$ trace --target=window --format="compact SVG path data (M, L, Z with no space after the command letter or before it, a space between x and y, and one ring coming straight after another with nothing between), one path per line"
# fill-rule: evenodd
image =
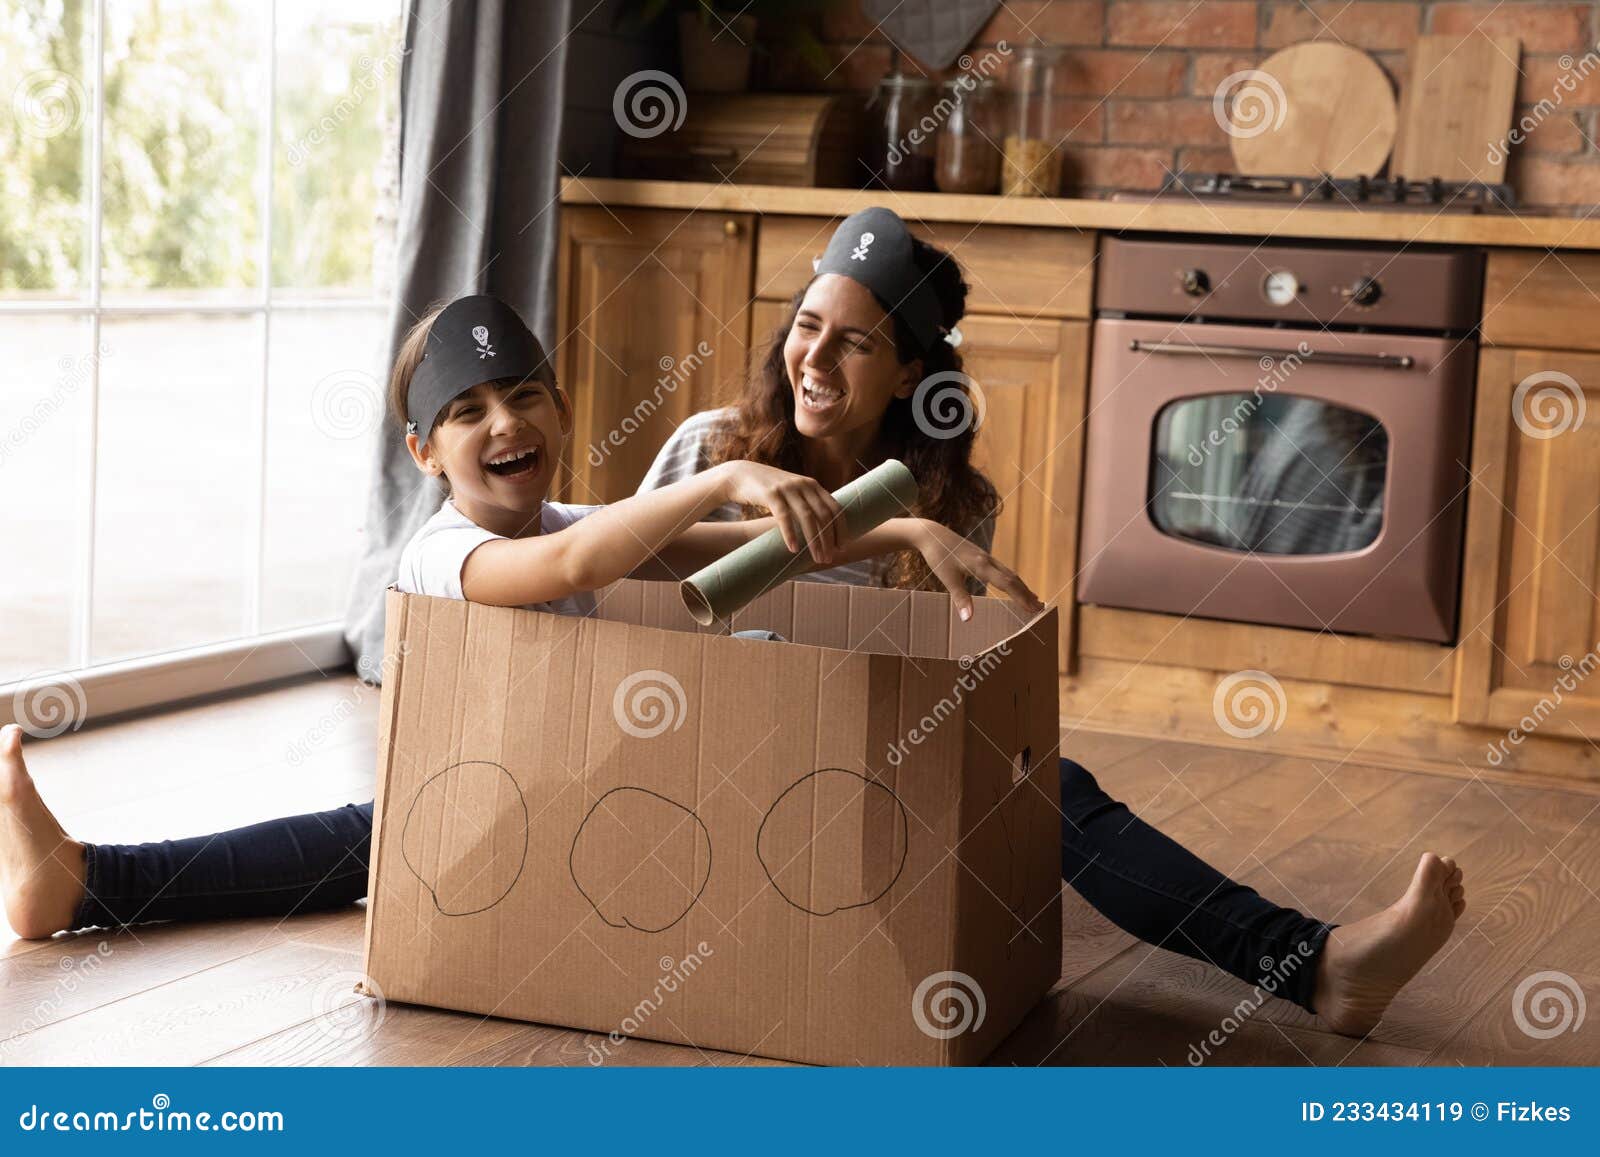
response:
M335 631L359 549L373 442L380 425L396 207L401 0L367 0L10 0L0 21L0 153L0 474L0 683L273 636Z
M1317 398L1220 392L1171 402L1157 415L1152 459L1150 513L1157 528L1169 535L1232 550L1278 555L1318 555L1359 551L1375 542L1382 528L1389 450L1388 432L1376 418Z

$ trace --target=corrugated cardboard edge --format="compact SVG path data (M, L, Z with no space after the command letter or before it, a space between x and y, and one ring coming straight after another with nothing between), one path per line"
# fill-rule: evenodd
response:
M392 749L395 719L401 699L401 688L405 674L405 655L402 650L402 641L407 635L411 602L392 586L386 592L385 636L383 668L386 672L381 691L373 815L373 829L369 846L369 881L364 942L363 971L369 982L382 987L373 976L374 954L375 912L380 899L378 883L378 850L381 846L379 834L393 761Z

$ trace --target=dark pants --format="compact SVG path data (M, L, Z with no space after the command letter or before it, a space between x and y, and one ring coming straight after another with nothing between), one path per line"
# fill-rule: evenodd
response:
M1142 940L1204 961L1310 1009L1317 962L1330 927L1266 900L1253 890L1229 879L1107 797L1087 770L1070 760L1061 759L1062 877L1102 914ZM265 822L209 836L133 846L91 845L86 846L86 897L78 913L78 927L115 926L151 921L290 914L348 905L366 895L373 806L369 803Z

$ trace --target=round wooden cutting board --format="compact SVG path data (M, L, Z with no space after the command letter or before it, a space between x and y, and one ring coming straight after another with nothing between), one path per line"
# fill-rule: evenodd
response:
M1337 177L1374 176L1382 169L1395 140L1398 117L1395 97L1388 78L1377 63L1365 53L1336 43L1319 41L1297 44L1273 54L1252 74L1239 73L1225 81L1215 100L1220 112L1231 97L1229 122L1230 148L1239 172L1246 175L1308 175L1324 173Z

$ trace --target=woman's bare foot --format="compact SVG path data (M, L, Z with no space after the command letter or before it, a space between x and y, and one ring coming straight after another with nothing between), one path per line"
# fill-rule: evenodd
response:
M1321 955L1313 1000L1319 1016L1336 1032L1363 1037L1377 1026L1391 1001L1448 939L1465 906L1462 872L1452 859L1426 852L1421 856L1411 882L1403 896L1384 911L1331 932Z
M41 799L21 756L22 728L9 724L0 729L0 892L3 896L7 919L16 934L26 939L43 938L70 928L84 894L84 845L69 838Z

